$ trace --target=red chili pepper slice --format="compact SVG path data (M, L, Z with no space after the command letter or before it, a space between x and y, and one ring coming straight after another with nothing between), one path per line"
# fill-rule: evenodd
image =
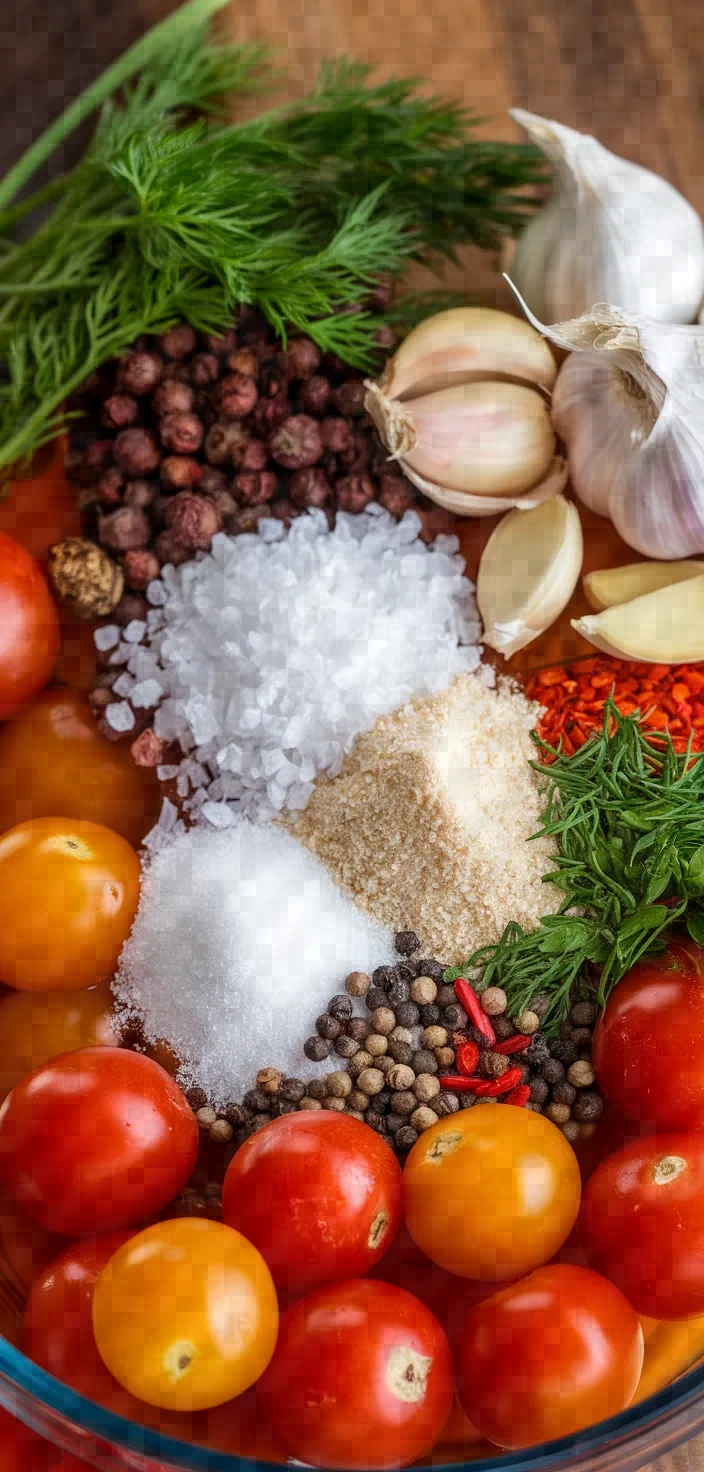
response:
M480 1081L474 1091L477 1097L496 1097L509 1092L515 1087L521 1084L523 1079L523 1071L517 1067L509 1070L499 1078L495 1080Z
M513 1105L521 1108L525 1108L530 1098L530 1087L526 1084L521 1084L510 1091L504 1098L504 1104Z
M456 1064L461 1074L468 1077L473 1075L479 1059L479 1048L473 1041L465 1041L456 1049L455 1058Z
M478 997L468 982L463 978L458 978L453 985L458 1001L467 1013L475 1027L486 1037L492 1047L495 1042L495 1033L489 1018L482 1008Z
M508 1039L495 1045L493 1051L502 1055L510 1055L524 1052L530 1045L532 1041L532 1036L517 1034Z
M439 1081L441 1088L457 1092L475 1092L478 1084L484 1082L479 1078L457 1075L455 1076L440 1076Z

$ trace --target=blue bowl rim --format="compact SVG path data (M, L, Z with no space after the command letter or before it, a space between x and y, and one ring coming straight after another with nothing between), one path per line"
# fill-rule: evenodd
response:
M18 1349L0 1336L0 1374L19 1390L35 1398L44 1407L74 1422L80 1430L123 1450L197 1472L250 1472L280 1465L220 1451L176 1439L133 1422L85 1398L33 1363ZM661 1424L665 1428L671 1417L694 1403L704 1390L704 1364L700 1364L651 1397L579 1433L513 1453L497 1450L497 1456L443 1465L450 1472L468 1468L473 1472L545 1472L549 1468L562 1468L569 1462L579 1462L580 1455L590 1457L611 1445L628 1446L634 1435ZM678 1434L668 1446L655 1449L656 1456L682 1438ZM21 1404L6 1407L16 1414L22 1409ZM415 1464L415 1472L427 1471ZM437 1472L435 1467L428 1467L427 1472Z

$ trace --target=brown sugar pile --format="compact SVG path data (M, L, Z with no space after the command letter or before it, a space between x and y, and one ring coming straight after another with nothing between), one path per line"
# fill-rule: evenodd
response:
M377 920L395 930L413 929L426 950L458 965L480 946L497 941L510 919L531 930L543 915L557 911L561 892L541 880L550 871L555 848L551 839L528 840L540 826L543 804L536 775L528 765L535 751L528 735L540 711L510 680L500 679L496 689L489 689L480 675L460 675L446 692L412 703L378 720L372 730L358 739L338 778L319 780L306 810L291 825L296 836L326 863L336 880Z

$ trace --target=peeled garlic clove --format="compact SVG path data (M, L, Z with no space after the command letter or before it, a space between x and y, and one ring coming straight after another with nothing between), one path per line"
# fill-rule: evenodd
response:
M566 485L569 472L566 460L556 455L551 462L545 475L535 486L520 496L506 497L479 496L447 489L430 482L405 466L404 471L407 478L430 499L458 516L484 517L510 511L514 509L529 510L561 492Z
M552 624L569 602L578 580L583 558L583 539L579 515L574 505L558 495L529 511L514 510L501 521L490 538L482 556L477 577L476 598L484 626L483 642L508 657L527 645Z
M512 266L513 277L532 310L546 322L555 322L587 312L595 302L617 302L623 309L661 322L692 323L704 295L704 227L695 210L675 188L652 172L612 154L593 137L516 108L511 113L554 166L553 191L545 206L529 223L519 240Z
M519 495L541 479L553 457L556 443L546 402L536 390L497 381L484 381L458 384L403 404L388 398L377 385L370 385L364 402L392 456L424 478L449 490L466 491L478 495Z
M472 376L494 377L500 375L524 380L546 389L552 388L557 372L555 360L545 340L527 323L506 313L486 308L456 308L435 315L423 321L410 332L386 367L380 381L380 389L390 399L412 399L468 380Z
M591 608L598 613L612 606L631 601L639 597L704 573L704 562L693 560L671 562L645 561L589 573L584 576L582 585L585 596Z
M600 651L621 658L654 663L682 663L704 660L704 573L607 609L603 612L572 621L572 627Z

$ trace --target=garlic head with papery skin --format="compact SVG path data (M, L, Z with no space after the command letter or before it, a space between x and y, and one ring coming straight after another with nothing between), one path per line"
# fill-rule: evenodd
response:
M626 314L637 313L655 322L693 323L704 296L704 226L695 210L676 189L657 175L608 151L595 138L518 108L510 112L554 166L553 191L545 206L532 218L519 240L511 269L513 279L532 311L545 322L552 323L583 314L597 302L615 302Z
M555 344L571 352L559 372L553 396L553 424L567 447L571 480L578 497L594 511L609 518L625 542L646 556L669 560L704 553L704 326L685 326L652 322L624 313L610 304L599 304L577 319L549 326L539 322L523 302L528 319Z
M461 514L487 514L514 506L525 494L531 497L530 505L557 493L564 483L564 463L555 455L556 441L550 419L547 392L557 372L553 354L533 328L507 314L481 308L465 308L442 313L421 323L403 342L378 383L368 382L365 406L392 458L399 461L406 475L429 497Z

